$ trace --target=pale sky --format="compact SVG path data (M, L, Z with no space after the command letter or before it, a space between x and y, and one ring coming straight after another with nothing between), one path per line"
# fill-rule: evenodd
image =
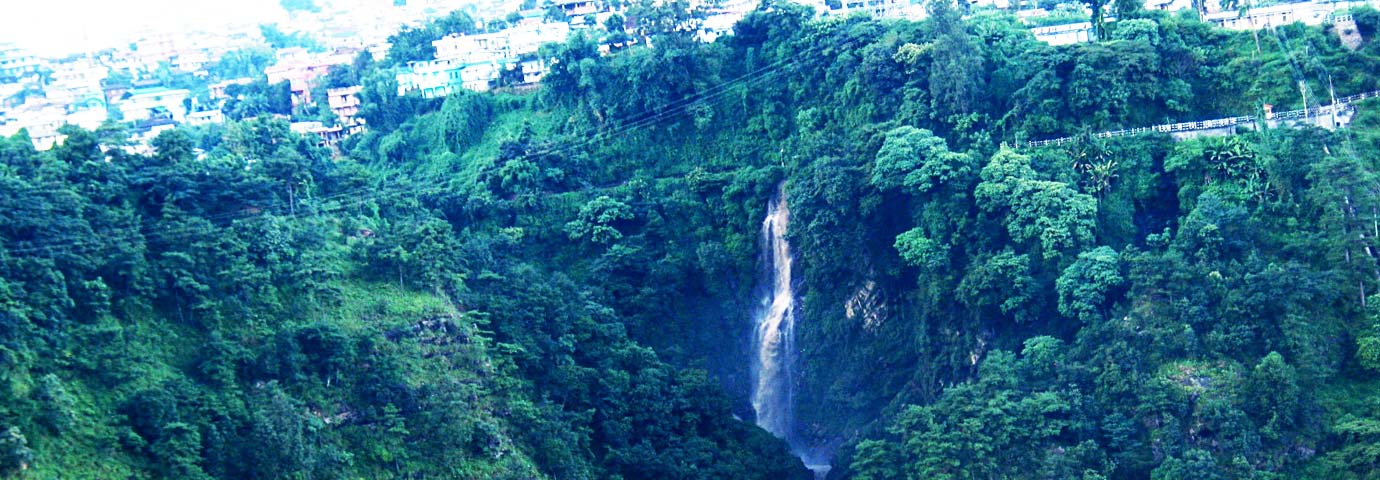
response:
M39 55L56 55L112 47L136 38L144 33L163 32L182 32L192 30L212 30L229 23L258 22L280 17L283 13L277 0L0 0L0 43L14 43Z

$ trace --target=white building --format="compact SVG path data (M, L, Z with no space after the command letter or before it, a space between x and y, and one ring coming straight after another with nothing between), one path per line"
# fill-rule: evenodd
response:
M26 131L31 140L33 147L38 150L47 150L61 142L62 136L56 131L67 122L65 112L59 107L52 105L27 105L10 112L8 117L0 121L0 136L10 137L22 130Z
M1012 8L1013 4L1013 0L971 0L970 5L974 7L987 7L1005 10Z
M43 66L43 61L11 44L0 44L0 82L11 82L39 72Z
M486 91L490 89L493 82L499 78L500 66L499 62L476 63L466 63L453 60L438 60L426 62L412 62L396 76L399 96L412 92L419 92L425 98L443 97L462 89L477 91Z
M1146 0L1144 6L1146 10L1176 11L1193 8L1192 0Z
M239 78L237 79L231 79L222 81L208 86L208 95L211 100L229 99L230 96L227 91L231 85L247 85L253 83L254 78Z
M836 9L827 9L827 11L819 11L819 6L815 6L818 14L831 16L846 16L858 12L866 13L873 18L904 18L907 14L907 8L911 3L904 0L841 0L841 7Z
M208 65L213 63L209 55L203 50L185 49L178 52L171 60L171 67L180 71L196 73L202 71Z
M1316 2L1294 3L1211 13L1204 16L1204 21L1216 24L1224 28L1236 30L1250 30L1274 27L1300 22L1312 26L1321 25L1330 19L1334 13L1345 12L1350 8L1365 5L1369 2L1358 1L1354 2Z
M54 65L51 80L44 88L45 94L48 98L57 101L65 101L72 102L85 97L100 97L102 93L101 81L108 77L108 68L87 60L79 60L72 62Z
M160 87L130 90L117 105L125 120L132 121L149 120L156 112L165 111L175 123L184 123L188 108L185 101L189 99L190 93L187 89L173 89Z
M362 103L359 95L363 89L361 85L347 87L328 89L328 105L337 118L340 125L346 128L346 134L360 133L364 128L364 118L357 117Z
M571 31L570 25L562 22L556 23L540 23L523 25L505 30L509 38L509 58L537 52L542 45L548 43L560 43L565 42Z
M197 111L186 114L186 122L191 125L196 126L211 124L221 124L225 122L225 117L221 109L213 109L211 110Z
M1077 23L1030 28L1036 39L1051 45L1059 46L1093 41L1093 28L1090 22Z
M436 50L435 59L445 61L457 61L465 63L491 61L509 56L510 48L508 35L505 31L493 33L465 35L461 34L447 36L432 42Z
M467 35L451 35L432 42L436 50L435 60L452 60L467 63L475 63L499 61L537 52L542 44L565 42L571 30L570 24L562 22L557 23L528 23L491 33Z
M697 39L703 42L710 43L722 36L732 34L734 25L745 16L744 14L733 12L724 12L720 13L713 13L709 15L703 20L697 33Z
M545 61L541 59L532 59L520 62L519 67L521 70L524 84L535 84L544 76L548 69Z
M27 131L34 147L39 150L47 150L60 143L65 139L65 135L58 133L60 127L69 124L88 130L95 130L105 121L108 115L103 103L85 104L66 106L41 100L28 103L7 113L5 117L0 117L0 136L10 137L22 130Z
M555 5L561 9L568 17L581 17L585 15L594 14L599 11L597 3L593 0L556 0Z

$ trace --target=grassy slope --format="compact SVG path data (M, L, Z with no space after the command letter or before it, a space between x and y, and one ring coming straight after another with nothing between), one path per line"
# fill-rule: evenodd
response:
M401 289L392 285L345 280L332 285L338 292L334 300L307 315L300 323L333 326L357 339L374 339L382 354L397 360L410 386L474 383L484 394L472 407L489 418L516 393L494 384L502 379L502 362L489 355L488 346L472 316L462 313L438 295ZM35 457L24 478L100 479L157 477L150 467L122 447L119 404L132 391L159 386L194 371L207 339L192 329L152 314L123 327L123 349L133 360L138 377L113 389L103 387L99 379L85 376L64 383L75 404L73 426L61 435L28 435ZM354 460L352 478L385 478L392 472L375 457L376 447L363 427L330 424L325 417L332 416L314 407L352 404L348 389L334 388L320 382L294 382L292 391L332 433L344 437ZM541 477L524 453L517 449L502 425L500 442L503 454L498 458L473 458L455 473L457 478L490 478L498 472L526 472L532 478ZM417 326L425 321L450 320L460 331L445 336ZM239 385L210 395L232 402L237 390L252 386ZM289 321L264 329L276 333L299 327L298 322ZM411 330L416 334L390 335Z

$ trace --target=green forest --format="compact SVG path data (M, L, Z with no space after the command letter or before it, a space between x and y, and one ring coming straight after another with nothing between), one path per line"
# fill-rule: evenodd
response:
M39 153L24 134L0 139L0 478L43 479L810 479L800 448L831 458L830 479L1376 479L1380 470L1380 100L1362 100L1348 129L1274 128L1186 139L1155 133L1101 139L1095 132L1320 106L1330 97L1380 90L1380 12L1352 10L1363 44L1348 49L1331 26L1229 31L1202 22L1193 11L1171 14L1117 1L1093 42L1058 47L1039 42L1015 16L933 0L926 20L816 19L808 6L768 0L714 43L696 41L693 17L677 1L634 6L627 21L654 41L600 54L600 37L581 34L542 49L551 69L538 89L459 93L437 99L398 95L393 69L407 61L407 49L380 62L359 62L330 76L360 80L368 132L349 137L336 153L248 106L231 124L163 131L149 155L124 153L117 133L65 127L62 145ZM787 196L797 299L794 446L753 425L750 331L766 206L779 190ZM413 48L448 30L434 23L401 33ZM1076 141L1036 148L1028 141L1067 136Z

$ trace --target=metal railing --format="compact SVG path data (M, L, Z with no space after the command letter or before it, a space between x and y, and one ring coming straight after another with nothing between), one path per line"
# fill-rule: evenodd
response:
M1251 115L1191 122L1184 122L1101 132L1085 135L1091 138L1106 138L1136 135L1146 133L1168 133L1198 131L1232 127L1255 122L1257 117ZM1339 98L1333 104L1322 106L1268 114L1264 120L1287 120L1316 117L1354 110L1352 103L1363 99L1380 97L1380 91L1371 91ZM1025 142L1026 146L1033 148L1053 145L1057 146L1073 142L1084 136L1080 135Z

